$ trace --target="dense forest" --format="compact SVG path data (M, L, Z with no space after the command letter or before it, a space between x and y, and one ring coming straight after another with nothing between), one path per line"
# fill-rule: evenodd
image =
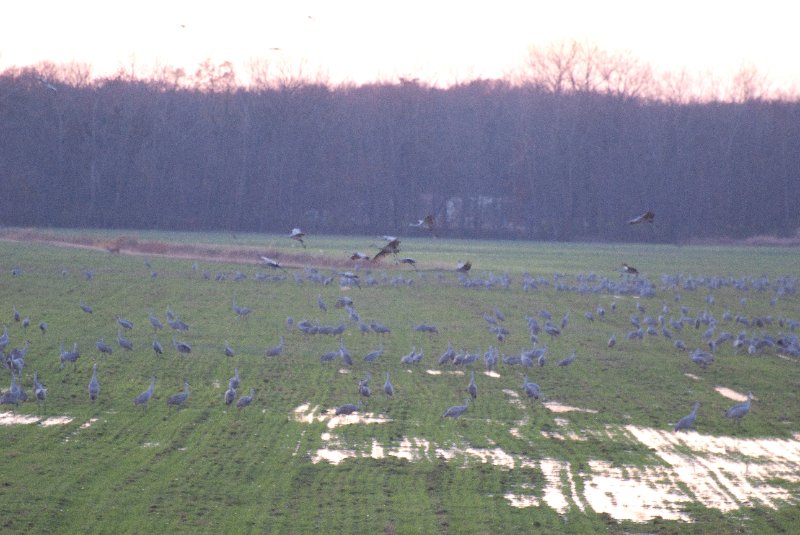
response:
M473 81L441 89L412 80L345 87L292 79L239 86L229 65L206 65L188 80L180 73L145 80L125 75L94 81L50 66L9 69L0 74L0 224L11 226L105 227L286 232L296 226L317 233L413 233L408 224L433 213L441 234L453 237L495 237L546 240L607 240L681 242L695 238L739 238L757 234L794 235L800 224L800 100L792 98L767 98L755 91L742 91L737 99L690 99L646 93L640 72L580 68L541 58L536 75L522 81ZM631 226L624 223L647 209L656 212L656 224Z

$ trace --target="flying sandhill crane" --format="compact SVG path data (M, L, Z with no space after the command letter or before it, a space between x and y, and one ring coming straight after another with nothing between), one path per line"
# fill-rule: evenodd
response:
M622 263L622 271L627 274L638 275L639 273L638 269L625 263Z
M415 223L412 223L408 226L420 228L424 228L432 232L435 224L434 215L428 214L424 218L419 220Z
M303 238L306 234L299 228L293 228L289 236L292 239L297 241L301 244L303 248L306 248L306 245L304 243Z
M466 273L472 268L470 260L465 262L459 262L456 268L456 272Z
M286 271L283 267L278 261L265 256L260 256L261 259L264 266L269 267L275 269L280 269Z
M378 260L380 258L389 254L397 255L400 251L399 247L400 241L397 237L390 237L394 239L388 241L372 259L373 262Z
M628 224L637 224L645 222L648 223L653 223L655 215L652 211L646 211L646 212L628 221Z

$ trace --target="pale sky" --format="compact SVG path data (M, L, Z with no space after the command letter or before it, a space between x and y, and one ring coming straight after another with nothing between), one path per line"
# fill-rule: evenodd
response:
M176 0L4 0L0 6L0 70L47 61L58 63L78 62L91 64L94 76L108 75L134 62L138 72L147 73L155 64L179 66L192 73L206 57L217 63L232 61L240 78L246 77L251 60L262 58L274 66L305 75L320 73L332 83L415 78L442 85L477 78L497 78L521 67L531 46L542 47L571 39L597 46L608 52L627 52L657 70L707 72L726 80L744 66L754 67L776 87L800 87L800 4L792 0L527 0L454 1L420 0L223 0L212 2Z

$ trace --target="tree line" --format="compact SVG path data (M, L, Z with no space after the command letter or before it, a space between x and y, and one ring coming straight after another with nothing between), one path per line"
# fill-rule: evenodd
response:
M410 233L409 224L432 213L441 236L552 240L590 240L680 242L694 238L739 238L757 234L791 235L800 227L800 109L798 99L765 98L751 76L739 81L737 99L685 99L680 92L653 96L647 70L618 59L594 64L586 51L562 50L551 57L531 54L531 74L524 80L478 80L440 89L413 80L332 87L322 82L288 79L239 87L229 66L206 65L188 85L180 72L144 80L125 75L91 81L85 73L30 67L0 72L0 224L12 226L100 227L288 232L293 226L320 233ZM657 214L654 225L625 225L626 220L649 209Z

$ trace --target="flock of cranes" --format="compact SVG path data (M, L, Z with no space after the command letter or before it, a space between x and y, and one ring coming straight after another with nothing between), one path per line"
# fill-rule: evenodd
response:
M644 306L637 300L636 313L630 318L634 328L624 338L635 341L650 337L674 338L687 326L708 326L700 340L708 345L708 350L698 347L689 354L689 360L704 369L714 365L716 352L728 341L736 351L745 350L752 355L778 345L789 354L800 356L800 347L795 336L788 334L777 340L744 332L736 336L715 332L723 323L764 324L767 318L743 319L743 315L735 318L726 310L720 321L707 311L694 316L682 305L680 317L670 318L669 306L664 302L657 320L648 315ZM528 373L547 364L548 344L539 345L540 333L556 340L571 327L570 311L566 311L558 322L547 309L539 309L538 314L525 317L531 346L514 355L503 354L492 345L483 355L483 364L489 373L501 365L509 367L519 366L526 371L520 390L532 401L545 399L541 385L529 380ZM384 337L392 333L392 329L377 320L363 321L352 298L342 295L333 306L347 313L347 319L336 325L324 325L312 320L287 318L286 329L302 336L326 334L338 337L338 348L324 353L319 358L320 365L338 360L352 368L356 360L346 346L342 334L353 325L363 334L373 333L380 338L381 343L361 359L367 367L377 366L386 359ZM652 286L643 278L636 277L618 282L590 276L577 287L570 287L561 276L555 276L552 283L524 274L522 282L524 291L548 284L557 289L591 294L603 292L652 297ZM476 380L474 366L481 358L479 352L457 351L449 341L447 348L438 359L437 366L467 367L470 371L469 382L463 387L467 396L464 403L446 408L442 417L455 419L464 414L479 398L479 384ZM7 325L0 337L0 351L3 363L10 373L12 386L0 396L0 403L16 406L29 399L21 384L28 344L5 353L10 341ZM242 409L253 403L257 389L250 388L249 394L237 397L241 382L238 366L222 396L222 404ZM374 394L370 386L371 374L368 370L357 386L358 402L339 405L334 413L345 415L360 411ZM502 344L511 333L505 325L506 316L496 305L492 311L482 314L489 331ZM126 351L134 351L134 343L122 333L135 331L135 321L118 314L116 318L117 346ZM387 235L387 243L373 256L360 254L357 258L375 261L386 255L398 255L400 239ZM60 369L75 365L81 355L76 342L70 351L61 341L59 356ZM166 404L170 410L189 404L190 384L184 379L182 390L167 397ZM147 315L153 331L152 350L157 355L164 355L165 350L156 336L165 326L152 310ZM132 399L133 405L146 410L155 393L156 378L153 374L147 388ZM583 313L586 322L600 321L618 309L613 300L608 308L600 305ZM94 361L88 387L88 398L92 403L101 398L101 386L98 376L98 364ZM724 415L738 422L749 413L753 396L748 392L746 401L730 408ZM287 337L281 335L277 344L264 349L264 357L279 357L291 351L291 339L287 348ZM691 429L697 420L700 403L696 401L690 414L680 419L674 427L675 431ZM415 366L423 360L424 352L415 347L399 358L402 366ZM176 332L186 332L190 328L168 307L165 322ZM37 370L33 374L33 390L36 401L46 402L48 389L42 384ZM237 319L244 321L252 312L252 308L240 306L233 296L230 306ZM192 346L172 334L172 347L177 354L192 354ZM383 395L390 400L397 395L388 370L384 372ZM441 336L437 325L422 323L410 326L415 332ZM344 284L359 286L359 273L335 272ZM566 368L579 361L576 349L557 361L557 367ZM94 344L99 354L112 355L115 349L101 337ZM305 247L305 233L296 227L289 236ZM324 315L330 308L319 293L316 298L316 307ZM288 271L276 261L262 256L263 266ZM460 263L454 271L465 277L472 265L469 261ZM653 222L653 212L647 212L628 223ZM426 218L413 225L433 231L433 217ZM798 325L796 320L782 318L780 323L793 332ZM85 314L95 314L94 308L81 299L78 305ZM22 314L13 306L12 320L24 326ZM229 358L237 354L226 340L222 352ZM321 282L321 278L311 278L318 270L306 268L306 279ZM617 346L616 335L612 333L606 345L610 349ZM638 275L636 268L623 264L623 273ZM482 283L503 286L508 280L493 279ZM676 350L686 350L686 343L681 339L675 339ZM463 278L459 281L467 288L473 287L474 279ZM663 280L665 286L676 288L679 281ZM793 283L787 282L783 290L793 292ZM685 285L693 290L696 286L696 281ZM46 326L41 329L44 336L47 332Z

